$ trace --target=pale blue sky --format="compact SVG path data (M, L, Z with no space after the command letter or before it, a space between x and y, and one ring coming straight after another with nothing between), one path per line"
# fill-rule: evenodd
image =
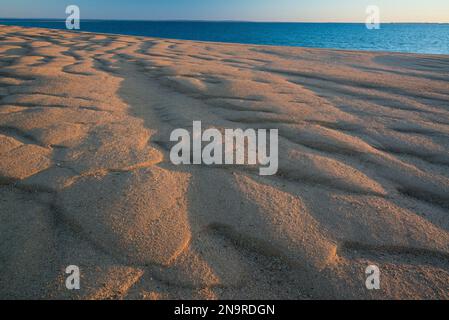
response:
M367 5L378 5L381 10L381 16L382 22L449 22L449 0L286 0L142 0L74 0L70 1L58 0L0 0L0 17L7 18L65 18L65 6L73 4L78 5L81 10L81 18L88 19L122 19L167 20L177 19L194 20L236 20L269 21L365 22L365 9Z

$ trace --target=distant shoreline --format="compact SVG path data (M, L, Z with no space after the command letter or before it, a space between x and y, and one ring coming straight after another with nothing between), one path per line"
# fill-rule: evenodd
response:
M265 23L270 24L365 24L365 21L352 21L348 22L342 21L276 21L236 20L200 20L178 19L165 19L157 20L149 19L151 20L139 19L111 19L89 18L85 18L81 21L104 21L127 22L129 21L134 22L187 22L210 23L252 23L261 24ZM9 20L32 21L65 21L65 18L8 18L0 17L0 20ZM382 24L432 24L441 25L449 24L449 22L424 22L410 21L398 22L391 21L387 22L382 22Z
M363 23L314 23L302 22L298 23L282 22L249 22L227 21L185 21L181 20L171 21L119 20L94 20L86 19L81 21L81 31L103 34L152 37L156 38L239 44L279 46L359 51L392 52L445 55L449 54L449 24L425 23L383 23L380 30L368 30ZM57 19L0 19L0 25L7 25L65 30L65 20Z

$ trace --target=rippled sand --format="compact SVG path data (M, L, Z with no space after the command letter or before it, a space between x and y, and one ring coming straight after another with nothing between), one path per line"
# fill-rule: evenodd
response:
M193 42L0 26L0 298L188 299L268 299L351 298L362 299L449 298L449 56L359 52ZM174 166L169 161L170 133L175 128L190 128L193 120L201 120L205 128L279 128L279 172L273 177L260 177L257 169L244 166ZM67 291L64 272L67 265L79 265L82 274L80 291ZM365 287L365 267L374 264L381 269L381 290L368 291Z

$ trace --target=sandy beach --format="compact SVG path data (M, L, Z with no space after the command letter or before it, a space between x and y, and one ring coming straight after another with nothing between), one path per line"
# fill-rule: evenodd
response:
M449 299L449 56L350 51L212 43L61 31L57 30L0 26L0 299L440 299ZM170 161L170 132L177 128L190 128L197 119L207 128L279 129L279 168L275 176L260 176L252 166L173 165ZM81 267L81 290L69 291L65 286L65 268L71 264ZM375 264L381 271L381 290L367 290L365 268Z

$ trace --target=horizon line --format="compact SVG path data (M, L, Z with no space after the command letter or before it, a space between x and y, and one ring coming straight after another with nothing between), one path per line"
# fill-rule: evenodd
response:
M126 21L153 22L215 22L238 23L303 23L320 24L318 23L329 24L365 24L365 21L285 21L263 20L244 20L222 19L217 20L199 19L122 19L112 18L108 19L102 18L83 18L79 21ZM381 24L449 24L449 21L446 22L442 21L388 21L382 22L381 20ZM29 18L7 17L0 17L0 20L35 20L64 21L67 19L61 18Z

